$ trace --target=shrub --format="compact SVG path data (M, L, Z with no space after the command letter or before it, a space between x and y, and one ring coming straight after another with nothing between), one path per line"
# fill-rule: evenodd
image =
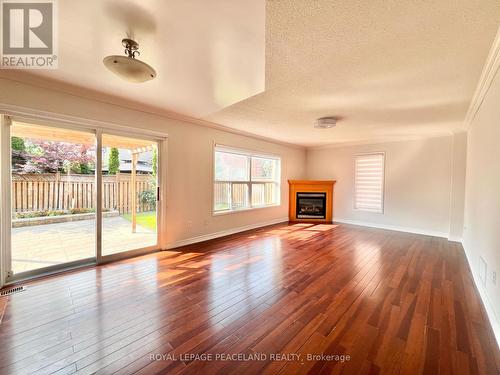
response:
M152 174L155 178L157 174L157 148L155 147L153 151L152 158Z
M55 210L51 211L46 211L47 213L46 217L47 216L55 216L66 215L69 213L66 211L58 210Z
M92 167L91 163L80 163L79 166L79 170L78 172L82 174L92 174Z
M17 219L32 218L38 217L47 216L47 212L45 211L37 211L33 212L20 212L16 213L16 217Z
M66 211L56 210L48 211L50 210L46 210L42 211L38 211L22 212L16 213L16 219L35 218L40 217L53 216L66 215L67 213Z
M47 210L39 211L19 212L15 214L15 219L22 219L33 218L53 216L68 215L77 214L94 213L96 209L90 208L74 208L66 211L60 210ZM105 212L109 211L109 209L104 209L101 211Z
M95 212L95 209L91 208L74 208L69 210L69 214L80 214L91 213Z
M154 189L150 190L146 190L139 193L139 199L142 204L148 204L152 206L152 207L156 207L156 191L157 190Z
M120 171L119 170L120 165L119 154L119 150L116 148L111 148L108 163L108 174L115 174Z

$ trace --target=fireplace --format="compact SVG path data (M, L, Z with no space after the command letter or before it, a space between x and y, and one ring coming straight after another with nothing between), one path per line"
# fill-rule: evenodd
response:
M289 222L315 223L332 223L333 213L334 189L335 180L288 180L289 186Z
M326 193L318 192L296 192L296 219L326 219Z

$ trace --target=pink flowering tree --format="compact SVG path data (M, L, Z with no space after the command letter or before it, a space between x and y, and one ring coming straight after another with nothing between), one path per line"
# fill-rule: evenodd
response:
M16 165L23 173L52 173L59 172L90 173L94 160L94 153L91 147L86 145L79 145L63 142L25 140L25 149L22 156L24 163Z

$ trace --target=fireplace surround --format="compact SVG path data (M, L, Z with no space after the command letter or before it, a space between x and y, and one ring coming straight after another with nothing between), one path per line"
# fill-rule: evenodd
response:
M334 180L289 180L289 220L292 222L332 223L333 214Z

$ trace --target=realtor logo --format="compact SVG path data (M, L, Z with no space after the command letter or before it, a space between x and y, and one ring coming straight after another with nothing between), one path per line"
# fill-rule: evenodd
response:
M2 25L1 30L1 68L8 69L56 69L57 67L56 8L55 0L32 0L28 2L20 0L0 0Z

